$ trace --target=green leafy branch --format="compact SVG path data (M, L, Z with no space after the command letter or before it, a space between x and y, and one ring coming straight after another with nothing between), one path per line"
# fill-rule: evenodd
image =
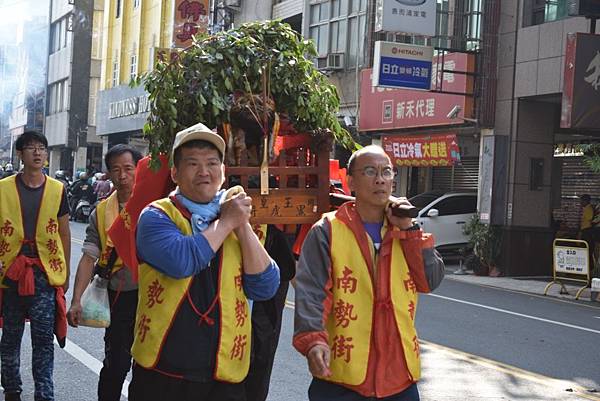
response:
M311 60L318 55L312 41L303 39L287 24L277 21L247 23L234 30L196 37L192 46L182 51L176 59L170 62L159 62L155 69L137 78L133 84L143 84L149 94L150 114L143 131L150 144L150 151L155 161L158 154L170 150L176 132L199 122L213 128L230 121L230 112L235 94L260 94L262 90L262 75L267 74L270 95L275 104L275 110L288 118L299 132L309 132L317 136L325 130L331 131L338 143L351 150L356 149L357 145L347 130L342 127L337 118L340 102L337 90L315 66Z

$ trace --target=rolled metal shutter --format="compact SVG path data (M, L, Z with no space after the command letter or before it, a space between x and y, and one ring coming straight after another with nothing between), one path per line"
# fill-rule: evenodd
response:
M479 158L475 157L463 158L459 164L451 167L433 167L432 176L432 190L455 191L476 191L478 187L479 163Z
M583 157L563 157L562 162L561 193L561 211L555 218L564 222L572 230L577 230L579 226L581 215L581 209L579 197L584 194L590 195L593 204L600 203L600 174L595 173L586 165Z

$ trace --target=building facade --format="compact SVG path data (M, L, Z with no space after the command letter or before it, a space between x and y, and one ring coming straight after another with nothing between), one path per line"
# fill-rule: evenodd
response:
M565 66L573 65L576 61L567 54L567 39L570 33L590 33L590 20L583 17L568 17L568 1L502 1L498 51L498 87L493 137L486 139L490 143L501 143L504 151L494 153L493 185L489 186L491 194L491 210L495 215L493 222L503 226L503 246L501 264L507 275L550 275L552 271L552 240L558 237L576 237L580 212L578 196L589 193L596 203L600 199L599 177L585 165L581 153L573 150L580 144L597 143L600 133L600 121L584 126L561 127L561 117L567 110L565 98L573 89L573 84L565 80ZM594 114L593 107L600 105L600 92L590 84L587 88L584 113ZM596 40L595 48L589 49L583 70L587 70L600 47L599 35L592 35ZM600 58L597 69L600 74Z
M325 72L337 87L341 100L340 121L364 144L373 143L404 146L424 146L431 139L436 146L458 146L460 152L455 157L455 163L439 163L413 159L403 164L390 154L399 168L394 189L396 195L409 196L429 190L477 191L478 187L480 140L481 130L493 127L493 110L489 110L488 99L494 99L495 75L484 71L495 58L494 46L498 1L468 0L430 0L423 2L429 11L420 11L413 16L432 25L432 34L427 35L400 31L376 29L378 10L388 7L393 15L410 15L421 6L403 6L403 2L383 0L311 0L306 2L303 35L314 40L319 54L315 64ZM431 90L393 89L373 86L373 67L375 63L375 49L377 41L435 47L431 72ZM470 119L446 117L454 106L461 106L461 116ZM344 154L335 155L344 160Z
M192 35L209 30L215 31L235 27L244 22L280 18L289 23L300 33L304 0L268 1L224 0L220 1L144 0L107 0L104 4L102 35L102 49L100 82L94 114L97 134L103 138L104 151L118 143L129 143L146 153L147 147L142 132L149 110L148 95L142 87L129 87L133 78L152 69L158 57L168 57L172 51L179 51L192 44Z
M71 1L67 0L52 0L50 8L50 32L48 50L47 94L45 124L45 134L48 139L50 171L64 170L69 172L94 171L100 169L101 153L101 146L94 130L90 128L88 117L91 79L90 70L93 26L94 20L94 0Z

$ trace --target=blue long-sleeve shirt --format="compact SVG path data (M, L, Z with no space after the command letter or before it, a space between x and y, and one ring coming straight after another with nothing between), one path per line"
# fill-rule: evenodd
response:
M215 254L204 235L200 234L194 235L184 235L171 219L163 212L155 207L149 206L142 211L137 225L136 240L137 251L140 258L142 260L166 275L178 279L189 277L197 274L208 266L209 262L214 258ZM275 294L279 285L279 269L276 263L272 260L266 270L257 274L243 274L243 286L246 296L250 299L257 301L271 299Z

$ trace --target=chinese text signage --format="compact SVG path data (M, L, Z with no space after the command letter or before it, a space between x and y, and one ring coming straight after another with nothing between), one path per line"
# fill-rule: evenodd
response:
M175 10L173 36L173 41L174 47L186 47L192 44L192 38L195 34L206 32L209 24L209 0L194 1L184 0L175 0Z
M373 85L376 86L396 88L405 88L429 90L431 86L432 68L433 48L425 46L409 45L392 42L377 41L375 44L373 74Z
M378 0L377 5L376 12L375 31L401 32L405 33L428 36L435 36L436 10L436 0Z
M407 89L394 89L377 87L373 86L371 69L366 69L361 71L361 85L359 119L359 131L387 130L404 128L459 124L463 124L463 120L446 118L448 113L455 105L461 106L466 117L470 117L472 112L472 99L459 95L437 93ZM453 74L444 73L444 81ZM456 83L459 79L451 78ZM432 81L436 80L435 73ZM453 83L454 87L459 86Z
M418 136L383 136L382 141L382 145L386 153L391 159L393 164L400 167L414 166L418 167L439 166L450 166L460 160L459 148L455 134L448 134L444 135Z

